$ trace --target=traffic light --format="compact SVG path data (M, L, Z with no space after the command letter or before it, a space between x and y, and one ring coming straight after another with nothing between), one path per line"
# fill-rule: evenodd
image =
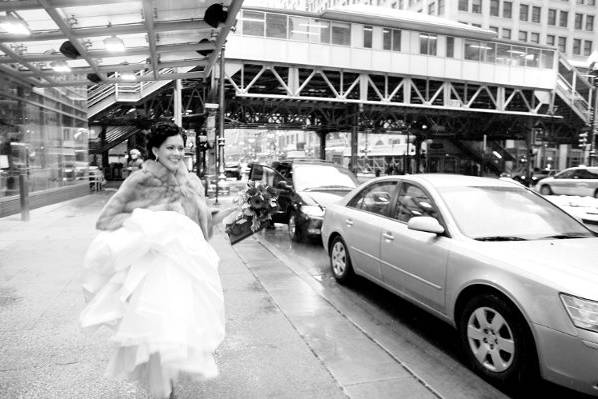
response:
M579 133L578 140L578 142L580 147L584 147L587 145L588 141L588 131L586 128Z

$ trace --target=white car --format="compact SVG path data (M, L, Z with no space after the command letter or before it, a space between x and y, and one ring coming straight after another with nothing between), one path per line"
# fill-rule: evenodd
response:
M587 196L598 198L598 167L588 167L580 166L566 169L550 177L544 178L537 183L536 188L542 195L564 195Z
M329 254L333 276L342 283L358 274L418 305L456 328L466 355L474 370L497 383L518 384L538 374L548 380L588 394L598 395L598 236L575 218L533 191L520 185L497 179L455 175L419 174L376 178L363 184L326 210L322 230L323 245Z

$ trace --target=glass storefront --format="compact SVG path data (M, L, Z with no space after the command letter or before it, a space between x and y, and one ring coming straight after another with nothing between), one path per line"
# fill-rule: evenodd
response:
M86 110L86 88L36 88L14 80L5 74L0 77L0 198L19 195L19 173L28 176L29 193L80 183L87 179L88 167L88 130Z

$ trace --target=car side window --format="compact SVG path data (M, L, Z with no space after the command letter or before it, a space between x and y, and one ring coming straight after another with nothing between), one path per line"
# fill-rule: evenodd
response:
M388 210L391 205L393 196L397 185L397 181L387 181L385 182L378 182L367 187L354 197L348 204L348 206L381 215L387 215Z
M399 190L399 194L393 214L391 216L396 219L403 222L408 222L411 217L418 216L430 216L438 219L438 212L433 202L425 192L419 187L409 183L403 183Z
M572 178L575 171L573 170L566 170L568 171L564 171L554 176L555 179L565 179Z
M577 170L574 176L574 178L583 179L596 179L598 178L598 174L597 174L585 169L581 169Z

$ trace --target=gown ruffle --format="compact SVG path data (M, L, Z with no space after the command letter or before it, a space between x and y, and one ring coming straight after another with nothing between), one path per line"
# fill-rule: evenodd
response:
M224 338L224 308L222 288L218 272L219 257L203 236L201 228L186 216L176 212L136 209L120 229L100 232L90 245L85 257L83 287L88 303L80 315L80 322L83 329L107 325L114 329L111 339L118 347L108 366L107 375L137 380L155 396L168 396L170 389L170 379L174 379L181 371L200 378L209 378L217 375L217 367L212 354Z

